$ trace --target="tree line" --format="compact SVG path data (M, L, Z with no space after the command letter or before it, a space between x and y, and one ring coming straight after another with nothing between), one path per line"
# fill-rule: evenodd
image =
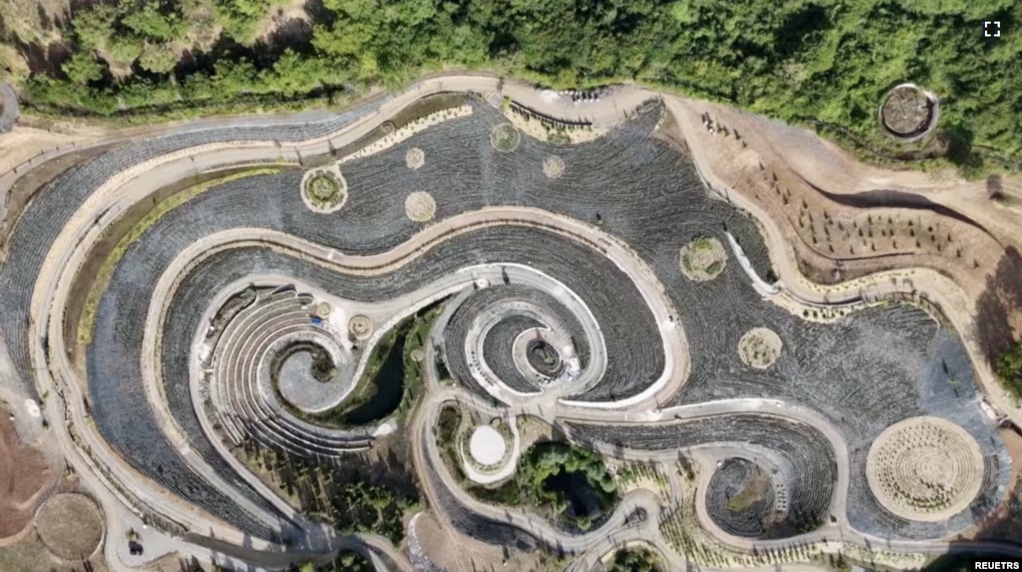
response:
M451 65L489 68L557 88L582 87L632 79L738 105L783 120L812 123L880 145L875 112L886 90L905 80L917 82L942 97L940 125L950 159L976 168L980 150L1017 163L1022 156L1022 74L1010 73L1022 57L1022 35L1013 30L1022 20L1022 4L1012 0L943 0L935 3L906 0L597 0L511 0L308 0L303 20L275 28L269 24L282 8L282 0L111 0L75 5L64 33L64 58L21 82L27 106L36 110L91 115L147 115L218 106L285 105L310 99L352 97L371 86L400 84L423 72ZM983 37L984 21L1001 21L1001 37Z

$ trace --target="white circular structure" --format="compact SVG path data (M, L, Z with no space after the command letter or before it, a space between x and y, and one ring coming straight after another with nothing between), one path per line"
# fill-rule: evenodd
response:
M507 451L507 445L503 437L497 430L490 426L483 425L476 428L473 432L470 439L469 446L470 453L473 459L478 463L484 466L493 466L499 464L503 459Z

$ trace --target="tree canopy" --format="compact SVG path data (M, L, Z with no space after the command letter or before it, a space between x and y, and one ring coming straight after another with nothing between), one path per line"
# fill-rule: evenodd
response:
M285 102L360 91L375 84L396 85L424 71L451 65L493 68L556 88L581 87L622 80L634 80L734 104L780 119L833 128L867 143L880 145L875 112L885 92L902 81L916 82L941 97L940 130L955 143L950 159L975 166L980 154L1017 169L1022 156L1022 74L1015 73L1022 58L1022 36L1012 28L1022 20L1022 4L1014 0L733 0L507 0L325 0L307 5L305 23L277 36L271 20L282 11L282 0L112 0L75 5L65 35L70 60L37 69L23 84L27 106L43 110L99 115L119 113L157 114L168 108L225 105L248 101ZM983 37L984 21L1001 21L1001 37Z
M996 373L1000 379L1004 387L1013 395L1018 398L1022 398L1022 340L1011 349L1005 352L999 356L996 367Z

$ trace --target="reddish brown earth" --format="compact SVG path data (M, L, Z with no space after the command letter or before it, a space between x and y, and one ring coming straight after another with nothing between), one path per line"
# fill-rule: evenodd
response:
M0 541L18 534L29 525L33 517L34 512L52 483L53 475L41 452L22 443L17 433L6 409L0 408L0 516Z

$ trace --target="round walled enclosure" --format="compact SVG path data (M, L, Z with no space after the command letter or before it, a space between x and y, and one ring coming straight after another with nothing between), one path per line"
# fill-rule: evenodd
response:
M984 460L979 445L971 435L958 425L941 418L925 416L906 419L887 428L874 441L867 456L866 475L871 492L886 509L898 516L911 520L927 522L942 521L966 509L980 491L984 474Z
M429 193L420 191L410 193L406 198L405 203L405 208L406 216L411 220L417 222L426 222L430 220L434 217L436 210L436 203L433 197Z
M891 136L906 141L910 141L920 138L930 132L937 123L939 115L939 102L934 95L911 83L905 83L894 87L886 95L878 111L878 118L882 129Z
M698 237L682 247L680 254L680 268L683 275L690 280L700 282L712 280L722 273L726 264L726 252L722 244L718 239L710 237Z
M104 521L102 513L95 501L86 495L78 493L60 493L49 498L38 509L35 518L35 525L39 538L49 551L57 557L67 561L76 561L92 556L102 543L104 534Z
M558 377L563 369L563 362L560 355L550 343L543 339L534 339L529 341L526 347L526 354L529 365L536 371L545 376L552 378Z
M507 445L502 435L493 427L486 425L481 425L474 430L470 438L469 447L470 454L475 461L485 466L490 466L497 465L504 457L507 450Z
M766 369L773 365L779 357L783 344L780 338L774 331L767 328L759 327L750 330L743 335L739 342L739 355L744 364L757 369Z

